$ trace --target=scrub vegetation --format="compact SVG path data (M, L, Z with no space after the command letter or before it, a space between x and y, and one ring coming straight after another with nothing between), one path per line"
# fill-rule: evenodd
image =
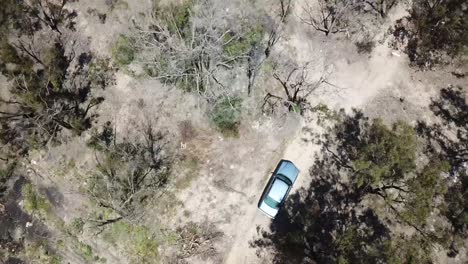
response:
M468 263L468 6L465 0L296 0L223 1L219 0L136 1L110 0L0 0L0 263L370 263ZM291 160L302 171L275 219L266 219L255 207L271 172L281 158Z

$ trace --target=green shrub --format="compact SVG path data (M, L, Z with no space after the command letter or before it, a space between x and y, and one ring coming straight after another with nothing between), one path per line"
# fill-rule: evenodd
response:
M145 64L144 66L143 64L143 70L146 75L150 77L156 77L158 76L158 72L155 68L150 66L150 65Z
M89 64L89 68L88 77L94 87L104 89L110 84L114 81L114 70L111 66L109 58L96 58Z
M0 50L1 62L4 63L15 63L15 64L20 62L23 61L14 47L5 40L2 40L2 42L0 42ZM30 65L33 63L29 63Z
M0 165L0 199L4 197L6 194L9 186L7 184L10 179L14 174L14 173L17 163L16 159L15 161L5 165Z
M463 50L468 46L468 8L466 8L466 0L461 0L441 1L433 6L424 0L416 0L412 2L412 8L410 11L409 21L412 25L405 29L403 25L403 32L398 32L408 35L407 53L412 64L424 67L446 61L440 54L446 54L453 57L462 54Z
M80 217L76 218L74 218L71 224L72 232L76 234L81 234L83 231L84 224L85 224L82 218Z
M69 66L69 59L65 54L65 49L61 43L57 42L53 46L46 49L43 56L43 62L47 70L48 74L48 80L53 87L55 91L60 91L67 76L67 70Z
M61 218L54 213L53 206L51 202L44 196L39 193L34 185L28 183L22 186L23 209L25 212L36 217L49 227L53 227L55 230L66 231L65 221Z
M24 208L27 213L31 214L35 213L39 213L41 215L46 215L50 212L51 208L51 206L49 202L43 197L37 193L33 185L31 184L25 184L22 189L22 193L24 201Z
M248 30L246 34L240 37L231 40L228 44L224 46L224 52L227 56L234 57L245 55L249 52L251 48L261 42L264 34L264 30L262 26L256 26ZM224 38L226 42L230 40L233 36L232 34L226 34Z
M80 242L79 245L79 252L86 260L91 261L93 258L93 251L90 245L88 245L84 243Z
M25 243L25 250L24 252L27 259L31 261L27 263L50 264L58 264L62 263L62 261L61 257L57 255L48 248L48 243L45 239L40 239L40 240L32 242L33 243Z
M200 162L197 157L188 157L181 161L182 166L186 169L186 173L184 173L183 177L178 180L177 181L175 185L177 189L183 189L189 187L192 181L197 177L198 177L200 169Z
M160 7L156 11L156 16L161 18L165 23L170 33L175 34L181 34L182 37L185 37L185 33L190 23L190 10L192 7L194 2L193 0L184 1L184 2L180 4L169 3L169 5Z
M111 227L103 232L103 237L105 241L116 246L119 245L127 245L124 250L129 254L134 263L157 263L158 257L158 248L159 244L155 238L155 237L147 227L143 226L132 225L123 221L119 221L111 225Z
M355 176L357 188L367 185L374 187L396 182L403 179L409 173L413 173L416 168L415 160L416 162L417 138L414 129L407 123L400 121L396 122L391 128L387 127L381 119L375 119L369 126L361 138L365 138L365 144L358 145L351 159L354 169L359 172Z
M317 114L317 124L320 125L324 123L322 122L328 121L337 122L341 122L339 113L329 108L326 104L320 103L310 109L313 110L311 111Z
M241 107L242 99L235 97L225 97L219 101L214 108L212 114L211 118L213 122L216 126L223 134L230 135L238 135L238 128L240 123L241 113Z
M290 111L295 113L299 113L300 115L301 111L301 107L300 105L295 103L291 103Z
M123 10L127 10L129 8L129 4L126 1L122 0L109 0L105 2L110 6L111 11L116 10L114 9Z
M114 60L118 66L122 66L130 64L134 59L135 57L135 51L131 43L133 42L132 38L122 35L120 35L117 40L114 44L111 51Z

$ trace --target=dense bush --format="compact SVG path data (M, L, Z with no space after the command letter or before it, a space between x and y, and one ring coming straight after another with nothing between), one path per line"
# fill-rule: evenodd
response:
M225 78L228 71L238 70L239 64L248 62L254 47L260 43L264 35L264 29L260 22L248 14L233 12L218 12L230 6L218 1L209 0L207 1L184 1L178 4L174 3L166 5L161 4L155 6L155 11L150 23L136 26L139 31L135 36L138 53L138 57L142 59L143 68L146 74L157 78L165 83L173 84L185 91L192 91L212 102L217 98L226 94L233 95L228 82Z
M232 34L226 34L224 38L227 44L223 48L226 55L234 58L240 56L245 55L249 52L252 47L257 45L261 42L264 35L264 28L259 25L249 28L246 34L242 36L237 37Z
M219 101L213 109L211 118L213 122L220 131L225 134L230 135L238 135L238 128L240 123L241 113L241 105L242 101L240 98L232 97L225 97Z
M114 60L118 66L124 66L129 64L134 60L135 56L135 51L133 46L132 45L133 40L129 37L122 35L120 35L114 44L111 51Z
M193 7L194 1L189 0L179 4L169 3L168 5L164 5L155 7L155 16L161 18L165 23L168 29L171 34L180 34L181 37L185 37L187 32L185 31L189 28L190 22L190 11Z
M429 67L434 64L444 62L444 56L454 57L464 52L468 44L468 9L464 0L431 1L425 0L415 0L413 4L409 17L406 18L407 24L402 21L396 26L395 33L396 37L401 39L407 38L407 52L413 64L420 66Z

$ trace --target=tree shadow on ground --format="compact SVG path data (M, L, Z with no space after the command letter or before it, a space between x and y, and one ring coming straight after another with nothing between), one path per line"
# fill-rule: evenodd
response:
M445 238L436 243L434 232L427 232L425 225L433 208L432 203L443 195L443 186L439 186L440 176L447 170L435 163L420 170L416 167L416 158L419 154L429 157L432 161L449 160L455 179L461 178L462 172L466 172L465 162L468 158L468 108L461 89L450 88L441 90L441 96L433 101L430 106L435 115L440 117L440 121L432 125L420 122L416 131L428 142L423 150L418 151L418 141L413 127L403 122L397 122L388 128L380 119L370 120L356 109L350 114L342 113L335 118L337 122L321 137L322 150L321 157L317 158L310 172L311 183L290 196L267 230L258 229L259 237L250 243L260 255L264 250L273 252L273 263L397 263L431 263L428 248L434 243L452 244L453 252L457 252L457 241L464 237L468 226L467 188L460 180L448 185L449 190L445 196L446 203L439 208L451 223L456 234L451 238L444 236L449 234L444 231L438 235ZM371 205L374 198L381 202L383 207L392 213L384 215L392 223L404 229L411 228L417 232L413 235L408 235L396 228L390 233L391 224L382 222L373 210L378 207ZM421 240L425 243L413 243Z
M389 230L378 218L372 209L362 207L358 204L362 198L359 192L340 182L341 176L335 165L332 157L325 155L323 159L317 161L309 171L313 179L308 188L302 188L290 196L276 217L270 225L270 231L258 229L260 238L250 242L251 247L257 248L258 255L264 249L274 249L273 263L335 263L346 260L350 263L377 263L378 255L371 253L383 246L383 242L390 238Z
M468 161L468 105L461 87L449 87L441 90L439 97L432 100L430 108L435 115L440 118L440 123L428 124L421 121L418 123L417 130L419 134L427 139L427 146L428 150L436 155L441 157L442 160L446 160L450 162L452 166L452 173L460 170L462 165Z
M445 205L441 211L447 218L451 225L450 231L453 236L450 240L450 245L448 255L450 257L455 257L463 243L456 242L468 238L468 106L466 98L461 87L449 87L441 90L439 97L432 99L430 107L435 116L439 118L438 122L431 124L423 122L418 123L418 133L427 140L426 148L432 154L439 157L439 159L448 161L451 165L450 180L448 183L448 190L445 195Z
M51 237L51 235L46 225L39 221L36 221L34 217L26 212L21 208L20 203L23 199L22 194L22 189L24 185L30 183L25 177L19 176L14 182L12 187L0 201L0 263L25 263L22 259L25 246L30 243Z

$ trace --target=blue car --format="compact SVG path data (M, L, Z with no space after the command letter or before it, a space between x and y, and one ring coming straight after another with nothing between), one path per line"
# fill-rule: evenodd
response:
M262 195L258 204L258 208L266 215L271 218L275 218L280 208L286 199L299 173L299 169L290 161L286 160L281 160L274 171Z

